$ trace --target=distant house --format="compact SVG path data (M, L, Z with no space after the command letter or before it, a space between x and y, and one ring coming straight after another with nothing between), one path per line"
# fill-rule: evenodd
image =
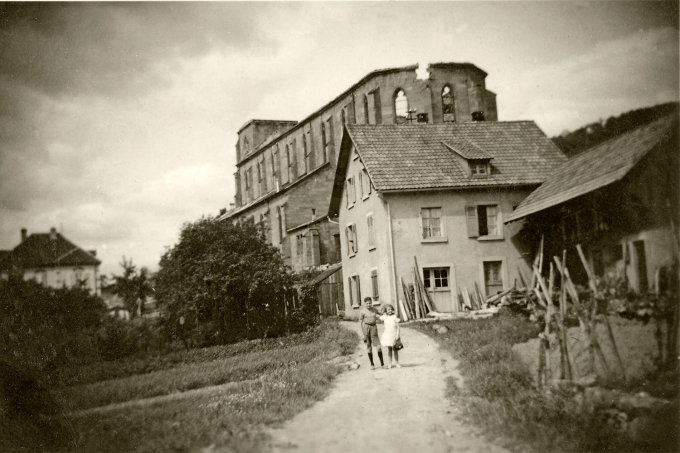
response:
M371 296L376 303L389 302L394 303L403 298L401 282L413 283L412 268L417 257L421 277L431 294L438 311L459 311L458 290L464 288L475 292L475 283L483 295L491 295L513 285L519 267L528 272L527 255L522 254L524 245L517 235L520 226L505 226L503 221L524 198L567 159L532 121L500 122L482 122L426 125L345 125L329 212L339 222L342 251L342 270L344 278L345 316L352 317L364 297Z
M598 277L625 277L631 289L642 293L656 288L660 270L677 262L677 239L679 195L679 178L678 117L676 113L630 131L580 153L561 165L544 183L526 198L505 222L513 222L524 219L524 228L535 236L544 235L546 256L561 256L563 250L567 250L567 263L573 278L584 284L587 279L574 246L581 243L591 267Z
M95 294L99 294L98 281L98 268L101 262L96 257L96 252L82 249L57 232L55 228L51 228L50 233L34 233L29 236L26 229L21 229L21 242L13 249L0 254L0 279L6 279L11 275L22 275L25 280L33 280L46 286L56 288L81 286L88 289Z

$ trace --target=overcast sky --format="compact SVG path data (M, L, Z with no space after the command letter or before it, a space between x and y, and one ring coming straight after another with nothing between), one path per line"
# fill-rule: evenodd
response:
M236 132L249 118L301 120L374 69L429 62L471 62L488 72L487 88L497 93L499 120L534 119L549 137L634 108L678 100L678 12L676 2L518 2L356 3L0 3L0 250L17 246L22 226L33 232L47 232L52 225L81 247L98 251L104 273L118 272L122 255L155 271L164 249L176 243L182 224L233 203Z

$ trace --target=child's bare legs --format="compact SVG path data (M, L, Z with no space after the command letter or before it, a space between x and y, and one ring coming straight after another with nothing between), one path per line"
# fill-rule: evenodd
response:
M388 369L392 368L392 363L393 347L389 346L387 347L388 353ZM394 351L395 353L397 352L395 351Z
M396 362L395 366L399 368L401 367L399 363L399 354L397 349L391 348L389 349L393 349L395 364Z

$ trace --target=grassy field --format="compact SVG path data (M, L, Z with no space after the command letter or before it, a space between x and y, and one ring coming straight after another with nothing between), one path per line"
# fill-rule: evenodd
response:
M496 443L516 452L560 452L571 453L604 452L675 451L660 438L657 445L633 445L625 437L615 431L594 413L583 413L573 399L556 393L541 393L534 388L530 372L511 348L512 344L524 342L538 335L538 326L508 311L502 311L500 315L484 320L456 320L439 323L449 327L449 333L440 336L422 324L415 327L434 338L460 362L460 371L466 383L463 387L450 380L448 387L448 396L462 408L468 423L481 428L487 437Z
M284 421L325 396L340 368L329 360L352 352L358 342L358 335L340 327L335 321L325 321L311 332L283 339L263 342L252 342L184 353L187 360L183 362L176 357L156 359L150 371L135 375L131 370L149 370L136 361L119 363L119 377L98 382L80 378L73 380L88 383L61 388L57 395L68 411L77 411L112 403L123 403L161 395L166 397L101 411L86 413L73 412L64 417L73 439L67 450L83 452L158 451L184 451L213 446L236 452L257 451L264 440L262 427ZM100 373L95 366L77 376L92 376ZM102 364L100 369L110 369L112 364ZM191 389L203 389L192 393L180 393ZM234 385L211 387L228 382Z

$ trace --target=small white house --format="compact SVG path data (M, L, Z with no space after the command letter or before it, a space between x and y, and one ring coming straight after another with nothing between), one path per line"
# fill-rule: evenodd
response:
M99 295L98 278L98 268L101 262L96 257L96 251L86 251L73 243L57 232L55 228L51 228L50 233L34 233L29 236L26 229L21 229L21 242L13 249L0 254L0 279L6 279L13 274L21 274L25 280L33 280L46 286L56 288L81 286L88 289L94 294Z

